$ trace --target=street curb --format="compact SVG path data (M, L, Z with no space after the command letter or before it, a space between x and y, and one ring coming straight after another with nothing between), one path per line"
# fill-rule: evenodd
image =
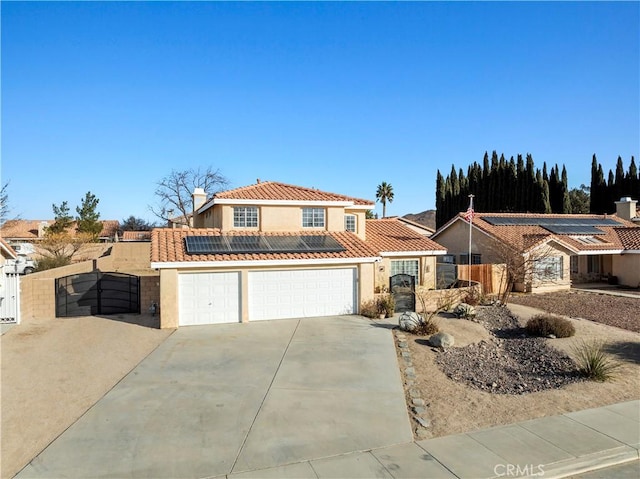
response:
M617 448L590 454L577 458L561 461L543 466L544 470L544 475L533 475L524 477L543 477L546 479L559 479L574 475L597 470L629 462L640 459L640 455L638 450L629 446L622 446Z

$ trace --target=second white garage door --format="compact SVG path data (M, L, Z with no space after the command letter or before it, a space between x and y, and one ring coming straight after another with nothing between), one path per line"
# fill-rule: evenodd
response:
M249 321L261 320L353 314L356 312L356 296L355 289L356 268L343 268L341 269L322 269L249 272L248 292L249 296Z
M240 322L239 286L240 276L239 272L226 272L224 273L184 273L179 275L179 326Z

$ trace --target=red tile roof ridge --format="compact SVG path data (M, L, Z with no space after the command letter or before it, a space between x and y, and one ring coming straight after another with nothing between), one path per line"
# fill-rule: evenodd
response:
M323 195L331 197L338 198L343 201L351 201L360 204L375 204L371 200L353 197L341 194L329 192L313 188L306 187L273 181L262 181L262 182L250 185L240 187L220 192L213 195L212 199L219 198L242 199L246 197L241 194L252 192L256 190L263 190L267 187L278 187L287 189L291 189L313 195ZM264 199L255 197L251 199ZM278 198L285 200L290 198Z

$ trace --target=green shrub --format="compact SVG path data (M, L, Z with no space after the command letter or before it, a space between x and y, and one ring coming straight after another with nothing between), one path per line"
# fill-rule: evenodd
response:
M615 378L618 369L620 368L621 364L610 356L604 351L604 345L603 341L593 340L591 341L582 341L573 347L573 350L580 373L589 379L603 382Z
M575 329L569 320L552 314L541 314L533 317L527 321L525 328L530 335L545 337L552 335L558 338L564 338L572 336L575 334Z
M42 257L37 260L35 272L43 271L64 266L71 264L71 258L64 256L59 256L55 257Z
M376 301L377 307L378 315L383 315L386 317L392 317L395 311L395 301L392 295L388 293L384 293L377 297Z

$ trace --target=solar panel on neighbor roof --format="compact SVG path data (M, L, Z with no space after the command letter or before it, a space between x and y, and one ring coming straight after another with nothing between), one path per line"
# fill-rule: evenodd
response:
M525 217L519 217L483 216L482 219L495 226L540 226L544 227L549 226L621 226L620 223L610 218L563 218Z
M546 225L542 227L555 234L564 235L602 235L606 233L604 231L600 230L593 226L584 226L552 225Z
M252 253L281 253L304 252L339 252L347 250L339 242L332 237L323 235L261 236L221 236L185 236L185 246L187 254L229 254Z

